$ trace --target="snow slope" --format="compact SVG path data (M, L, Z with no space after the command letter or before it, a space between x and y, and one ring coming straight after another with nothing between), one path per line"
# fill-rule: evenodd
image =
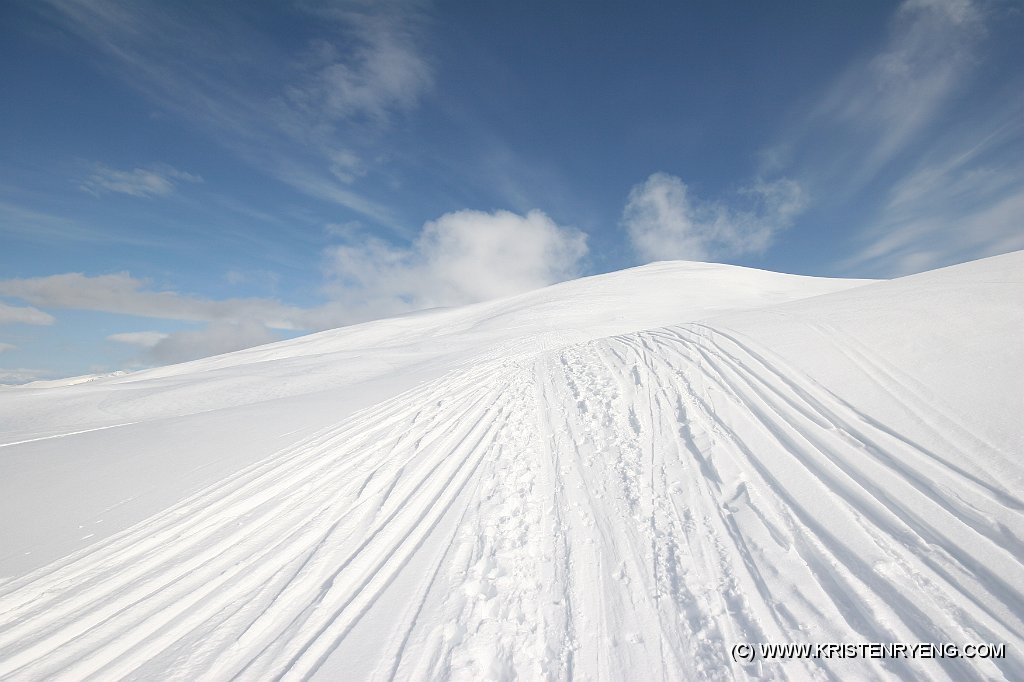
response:
M65 490L95 465L154 467L166 477L143 486L138 472L82 497L134 494L148 501L115 518L124 529L75 551L75 542L51 543L52 564L9 563L0 591L0 678L23 679L678 679L1022 679L1024 674L1024 496L1020 444L1024 251L899 280L871 284L801 278L721 266L671 262L570 283L506 300L354 327L190 364L66 387L0 392L1 413L17 420L0 452L3 492L19 497L18 485ZM730 646L742 642L1005 642L1006 659L731 661ZM215 463L190 478L160 461L188 443ZM67 518L89 506L62 500L53 516ZM38 529L60 525L25 513L20 522ZM2 522L5 548L16 523ZM226 443L246 454L216 455Z
M72 386L32 385L0 390L0 577L18 575L116 533L223 478L361 410L427 381L490 358L533 355L544 350L599 337L690 320L723 311L746 309L849 288L864 282L810 278L704 263L662 263L565 283L499 301L372 322L202 360L118 377L102 377Z

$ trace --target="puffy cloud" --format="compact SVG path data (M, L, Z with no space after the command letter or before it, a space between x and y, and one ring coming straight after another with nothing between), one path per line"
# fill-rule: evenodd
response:
M464 210L447 214L427 224L409 249L397 248L375 238L358 245L340 245L329 250L330 272L334 278L333 292L342 300L364 300L366 307L395 311L465 304L523 292L577 276L581 260L587 252L586 236L575 228L559 226L541 211L530 211L524 216L507 211L487 212Z
M0 300L0 324L19 323L37 325L51 325L55 321L54 317L44 312L33 307L23 307L8 305Z
M561 227L540 211L530 211L525 217L506 211L498 211L492 214L466 210L444 215L436 221L427 224L416 246L422 258L434 291L427 295L438 305L454 305L500 297L534 289L579 275L579 261L587 252L585 234L573 228Z
M82 189L98 196L109 192L126 194L142 198L169 195L176 189L176 182L201 182L203 178L160 164L145 168L137 168L127 171L117 170L98 164L89 176L84 179L81 185Z
M804 208L806 201L801 186L790 180L783 179L772 182L760 182L740 192L740 198L747 206L747 210L739 210L721 203L703 200L695 196L680 178L664 173L656 173L631 190L622 220L635 253L644 261L680 259L687 260L703 260L763 252L771 242L776 232L789 226L796 215Z
M18 348L12 344L0 342L0 353Z

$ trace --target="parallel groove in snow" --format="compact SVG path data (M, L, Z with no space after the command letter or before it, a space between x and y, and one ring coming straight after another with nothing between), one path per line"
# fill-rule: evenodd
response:
M773 679L869 677L947 678L1024 677L1019 657L988 661L789 661L740 666L729 658L729 645L741 642L1005 642L1012 652L1024 651L1024 501L962 462L962 452L1004 457L948 415L938 415L893 371L852 345L845 352L942 432L941 448L926 450L736 336L691 323L566 347L527 358L490 360L385 401L238 473L105 542L0 587L0 674L1 678L331 679L354 654L368 656L375 679L729 679L752 674Z

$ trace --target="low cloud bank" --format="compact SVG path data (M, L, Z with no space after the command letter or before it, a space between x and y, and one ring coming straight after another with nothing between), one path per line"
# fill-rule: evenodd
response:
M125 272L95 276L75 273L0 281L0 294L46 308L88 310L149 318L207 323L200 328L167 333L151 331L126 332L110 335L107 340L139 347L145 364L165 364L228 352L280 339L279 330L315 331L424 308L461 305L519 293L579 276L582 258L587 254L586 235L574 228L560 226L539 210L522 215L506 211L487 212L466 210L445 214L425 225L417 238L407 247L400 247L372 237L331 247L326 251L325 292L330 300L321 306L306 308L286 305L274 299L244 298L213 300L172 291L153 290L151 283ZM0 305L0 320L50 325L55 318L37 308Z

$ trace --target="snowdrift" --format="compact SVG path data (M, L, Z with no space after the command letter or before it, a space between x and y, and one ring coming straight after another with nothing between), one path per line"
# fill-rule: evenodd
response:
M663 263L559 285L500 301L376 322L186 364L70 386L0 390L0 539L0 678L205 679L810 679L981 679L1024 676L1024 470L1020 458L1024 251L888 282L814 279L711 264ZM1005 658L733 660L736 643L1005 643Z

